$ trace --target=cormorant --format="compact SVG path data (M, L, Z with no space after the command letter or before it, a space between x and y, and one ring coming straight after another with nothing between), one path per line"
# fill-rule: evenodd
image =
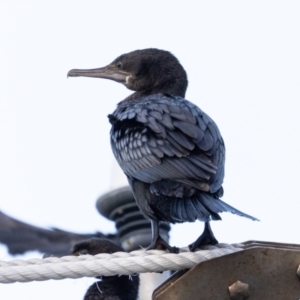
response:
M131 276L126 275L118 276L120 275L112 276L100 276L101 281L97 281L89 287L84 297L84 300L136 300L138 296L139 284L139 276L140 275L136 274ZM104 238L93 238L81 242L74 245L70 252L74 255L78 256L79 255L86 254L95 255L101 253L113 253L121 251L124 251L119 245L112 241Z
M152 228L152 241L148 249L164 248L172 252L178 251L161 238L159 232L159 222L164 221L172 223L193 222L197 219L205 223L204 233L189 247L192 252L201 245L217 243L209 224L209 220L220 220L219 212L230 212L253 220L257 219L234 208L220 200L223 195L222 183L224 176L225 148L219 129L212 119L195 105L184 98L188 83L187 74L175 56L167 51L151 48L142 50L137 50L120 56L107 66L102 68L87 70L70 70L67 76L79 76L94 77L110 79L123 84L129 89L135 92L119 103L115 111L108 117L112 127L110 132L112 149L117 161L127 177L137 203L142 213L151 220Z

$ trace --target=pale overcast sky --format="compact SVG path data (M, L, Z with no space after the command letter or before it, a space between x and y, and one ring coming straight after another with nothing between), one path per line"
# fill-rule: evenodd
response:
M197 104L216 121L224 138L227 152L224 201L239 209L260 219L260 223L228 214L222 214L223 222L212 222L214 233L220 242L241 242L252 239L300 244L297 232L299 220L298 171L300 167L299 117L300 83L300 5L298 1L76 1L0 1L0 211L35 225L47 227L53 226L77 232L114 232L114 224L99 216L95 208L95 199L111 189L113 157L110 148L107 114L113 111L117 103L131 92L116 82L86 78L66 78L67 72L74 68L94 68L106 65L119 55L133 50L153 47L169 50L178 57L189 75L189 86L186 98ZM81 299L91 280L79 279L20 284L0 285L0 298L29 300L42 299ZM174 226L171 235L171 245L184 246L194 241L202 231L204 224L197 223ZM10 260L5 247L0 246L0 260Z

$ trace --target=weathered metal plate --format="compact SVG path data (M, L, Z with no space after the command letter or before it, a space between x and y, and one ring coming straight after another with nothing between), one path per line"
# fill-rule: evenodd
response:
M155 290L152 299L157 300L188 300L192 299L203 300L230 300L228 287L238 280L249 285L249 300L300 300L300 282L296 272L300 262L300 245L290 245L269 243L265 243L266 247L260 246L264 243L259 242L251 242L254 247L243 251L227 255L207 261L201 263L192 269L184 272L176 273L167 281Z
M276 248L285 250L290 249L292 249L300 251L300 245L298 244L294 244L280 243L261 241L252 240L242 243L242 244L244 249L258 247Z

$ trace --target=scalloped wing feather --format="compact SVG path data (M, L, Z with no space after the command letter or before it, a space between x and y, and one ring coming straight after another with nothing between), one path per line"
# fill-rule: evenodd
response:
M149 183L168 178L182 182L208 181L217 181L220 188L223 178L222 169L224 165L225 151L223 140L216 125L208 116L192 103L180 97L172 97L161 94L157 94L134 100L121 102L110 119L113 126L111 132L111 143L114 154L123 171L130 177ZM217 176L219 168L221 177Z

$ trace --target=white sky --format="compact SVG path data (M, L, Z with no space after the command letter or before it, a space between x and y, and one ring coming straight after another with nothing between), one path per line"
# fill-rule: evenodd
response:
M109 124L106 116L114 110L116 104L130 93L126 88L112 81L86 78L66 78L67 72L74 68L94 68L106 65L119 55L132 50L153 47L169 50L177 56L187 71L189 78L189 86L186 98L197 104L215 120L223 135L227 149L224 201L245 212L259 218L262 222L254 222L229 214L222 214L223 222L212 222L214 233L220 242L242 242L251 239L295 243L300 243L297 231L299 223L298 171L300 167L299 117L300 83L300 2L294 1L125 1L0 1L0 209L6 213L35 225L47 227L53 226L77 232L114 232L114 224L99 216L95 208L95 199L111 188L113 158L109 142ZM42 299L81 299L90 281L86 279L0 285L0 298L29 300ZM194 241L202 231L203 225L199 222L193 224L177 225L172 229L171 244L178 246L184 246ZM0 260L10 260L4 247L0 247Z

